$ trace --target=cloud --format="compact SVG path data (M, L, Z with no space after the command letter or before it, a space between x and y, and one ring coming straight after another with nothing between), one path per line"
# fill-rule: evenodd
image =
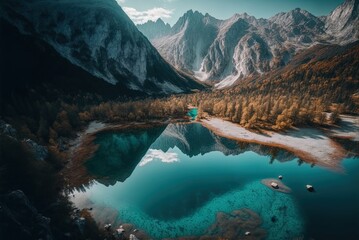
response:
M135 24L141 24L146 22L150 20L155 21L159 18L163 19L170 18L171 18L172 14L173 14L173 10L169 10L164 8L157 8L157 7L143 11L138 11L137 9L130 7L123 7L123 9Z
M155 160L159 160L164 163L170 163L179 162L179 159L177 154L176 153L166 152L161 151L163 150L150 149L145 156L144 156L139 164L139 166L143 166Z

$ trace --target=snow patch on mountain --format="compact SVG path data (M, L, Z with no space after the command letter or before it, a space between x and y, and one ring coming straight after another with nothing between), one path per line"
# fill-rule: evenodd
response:
M170 33L164 36L154 36L149 39L164 58L175 67L192 74L201 81L213 82L217 88L223 88L231 86L241 79L253 75L260 75L287 64L296 53L319 43L338 44L346 44L358 40L359 36L358 4L359 0L347 0L326 17L317 17L307 11L298 8L288 12L279 13L268 19L258 19L245 13L237 14L226 20L219 20L212 17L208 14L204 15L198 12L189 11L183 15L171 29Z

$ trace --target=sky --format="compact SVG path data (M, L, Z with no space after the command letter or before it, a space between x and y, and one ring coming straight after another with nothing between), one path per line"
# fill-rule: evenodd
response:
M245 12L257 18L268 18L275 15L276 13L288 11L298 7L306 10L317 16L327 15L345 0L116 0L133 21L137 24L147 22L149 19L154 21L160 18L172 26L184 13L191 9L196 10L204 14L208 13L212 16L218 19L228 19L236 13L243 13Z

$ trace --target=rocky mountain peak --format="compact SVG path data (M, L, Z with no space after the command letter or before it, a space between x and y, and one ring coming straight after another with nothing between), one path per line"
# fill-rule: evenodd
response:
M171 27L167 22L167 24L160 18L159 18L155 21L150 20L147 22L142 24L138 24L137 27L149 40L155 39L169 34Z
M288 12L284 12L276 14L276 15L269 19L272 23L275 23L282 26L291 26L296 25L305 24L312 21L315 23L317 23L321 22L320 19L313 15L307 11L299 8L297 8Z
M344 3L339 6L333 11L331 12L327 18L327 21L328 25L333 24L334 24L335 21L337 25L338 23L338 28L343 28L347 25L351 23L350 22L358 19L359 7L359 0L346 0Z
M350 42L358 38L359 34L359 30L358 26L359 22L359 0L347 0L339 6L334 10L327 16L326 21L325 27L327 32L332 35L338 38L343 40L345 42Z
M327 17L318 17L303 9L296 8L288 12L279 13L268 19L258 19L245 13L235 14L230 18L225 20L219 20L212 17L208 14L203 15L192 10L187 11L177 22L171 30L170 34L158 39L153 43L165 59L176 67L192 74L200 80L214 82L216 86L228 87L238 80L249 76L261 74L286 65L297 52L310 47L319 43L334 44L344 44L356 41L359 37L358 4L359 0L348 0L339 6Z
M175 24L172 29L172 32L177 32L179 31L189 24L193 25L194 24L201 22L203 21L204 15L197 11L189 10L181 17L179 19Z
M165 25L164 21L160 18L159 17L156 21L157 24Z

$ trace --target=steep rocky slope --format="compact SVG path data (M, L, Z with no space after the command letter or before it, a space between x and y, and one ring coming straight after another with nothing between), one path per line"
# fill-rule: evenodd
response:
M189 72L202 81L212 82L218 88L223 88L231 86L238 80L255 75L259 75L284 66L300 51L318 44L346 44L358 40L358 27L359 23L358 16L358 0L347 0L326 17L317 17L306 11L298 8L285 13L279 13L268 19L258 19L245 13L237 14L226 20L218 20L207 14L205 15L191 10L182 16L166 36L149 36L153 44L167 61L177 68Z
M64 0L60 1L50 0L42 1L38 0L24 1L16 0L2 2L0 10L1 19L16 27L22 35L37 38L51 46L60 56L76 66L81 68L94 77L103 80L112 85L122 85L129 89L150 94L169 93L177 93L189 91L194 88L201 88L201 85L175 71L158 53L144 36L140 33L115 0L80 0L70 1Z

